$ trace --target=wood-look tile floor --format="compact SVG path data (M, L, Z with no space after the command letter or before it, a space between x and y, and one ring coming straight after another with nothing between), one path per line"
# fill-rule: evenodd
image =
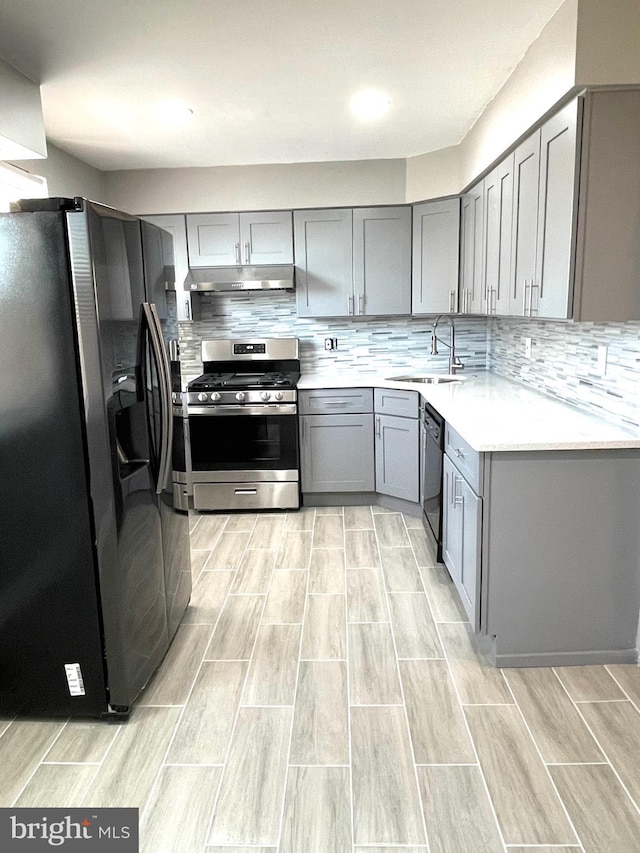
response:
M373 507L336 507L275 514L194 515L192 531L194 590L188 613L161 668L137 702L129 722L114 724L81 720L0 720L0 806L132 806L140 808L142 853L419 853L559 853L639 853L640 845L640 667L602 666L497 671L476 655L470 641L470 629L446 571L438 564L419 520Z

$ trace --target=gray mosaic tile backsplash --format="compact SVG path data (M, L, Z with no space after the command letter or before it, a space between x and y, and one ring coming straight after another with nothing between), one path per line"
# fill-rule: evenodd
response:
M342 369L364 375L378 376L409 371L448 372L448 351L446 345L439 345L439 356L430 356L432 326L428 318L404 317L310 319L297 317L295 295L286 292L272 294L234 294L226 296L200 295L200 319L191 323L180 323L181 358L184 374L188 380L202 373L199 342L204 339L254 337L296 337L300 340L302 372L331 372ZM456 319L456 351L467 369L484 369L486 365L486 321L484 317L476 319ZM338 349L332 352L324 351L325 337L338 338ZM438 337L448 343L450 331L445 324L438 332Z
M488 368L502 375L619 423L640 426L640 322L614 323L575 323L506 318L456 318L456 350L468 370ZM439 346L440 356L430 356L432 318L403 317L310 319L296 317L295 295L287 292L265 294L200 295L200 320L180 323L181 359L186 382L202 373L199 342L204 339L243 337L297 337L301 342L302 373L334 372L342 369L373 377L412 371L447 372L448 351L445 345ZM598 345L608 346L607 367L604 377L597 372ZM338 349L332 353L324 350L325 337L338 338ZM525 340L528 336L532 342L531 359L525 357ZM445 324L438 333L444 341L449 341L449 329Z
M610 323L576 323L530 320L515 318L492 318L488 325L488 368L506 377L520 381L541 391L621 423L640 426L640 322ZM598 348L601 344L607 347L607 366L604 376L598 372ZM525 357L525 340L531 338L531 359Z

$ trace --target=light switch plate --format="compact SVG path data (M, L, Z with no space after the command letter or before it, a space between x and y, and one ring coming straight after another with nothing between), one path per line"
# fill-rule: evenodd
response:
M603 377L606 373L607 365L608 347L605 345L598 345L597 364L597 372Z

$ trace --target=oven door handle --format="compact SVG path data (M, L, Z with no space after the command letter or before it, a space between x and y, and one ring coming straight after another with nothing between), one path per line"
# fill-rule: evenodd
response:
M164 347L161 325L155 304L144 302L142 306L149 330L150 339L154 352L159 370L159 385L161 400L161 420L162 426L160 458L156 494L162 494L168 476L171 464L171 452L173 440L173 407L171 397L171 391L170 368L167 354Z
M267 405L263 406L247 404L237 405L187 406L187 415L210 416L214 417L225 416L236 416L240 414L251 416L297 415L297 404L291 403L292 404L272 405Z

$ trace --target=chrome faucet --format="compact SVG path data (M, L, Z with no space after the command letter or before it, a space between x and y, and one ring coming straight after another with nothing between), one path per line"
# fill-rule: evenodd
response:
M449 348L449 360L448 365L450 374L454 374L464 369L464 365L455 353L455 333L453 317L445 314L445 320L448 319L450 323L450 341L448 343L437 336L436 330L442 315L438 315L433 324L431 340L431 355L439 355L437 346L438 342L443 344Z

